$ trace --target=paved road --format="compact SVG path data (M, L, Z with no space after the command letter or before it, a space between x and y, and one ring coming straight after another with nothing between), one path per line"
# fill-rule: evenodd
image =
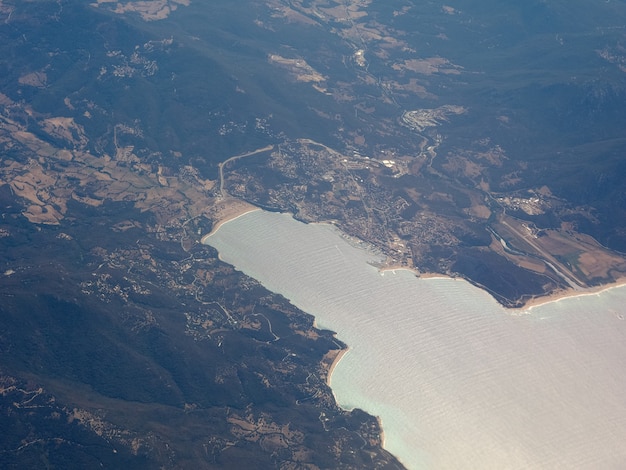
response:
M268 145L268 146L243 154L234 156L229 158L222 162L218 164L219 174L219 188L220 198L224 198L224 177L223 172L224 166L230 162L238 159L247 157L255 155L261 153L273 150L274 145Z

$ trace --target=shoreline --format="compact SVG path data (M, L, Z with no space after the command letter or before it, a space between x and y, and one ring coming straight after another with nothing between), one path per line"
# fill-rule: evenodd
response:
M500 308L499 312L508 314L500 317L512 317L530 314L541 316L540 312L532 312L533 308L571 298L594 295L598 295L608 290L626 286L626 277L622 276L600 285L577 289L567 287L543 294L534 296L529 295L519 298L520 307L506 307L487 289L470 281L463 276L451 276L444 274L432 272L420 272L418 269L406 266L399 266L391 263L386 266L375 266L382 277L388 271L402 270L411 272L418 279L448 279L456 281L463 280L490 297ZM262 209L247 203L239 204L234 201L224 201L224 211L217 210L212 214L217 221L209 234L202 237L202 242L206 243L208 237L216 232L225 223L236 219L253 211ZM347 347L330 350L331 354L325 357L322 363L326 372L325 383L329 388L336 403L340 408L348 410L341 405L338 400L332 385L333 376L339 363L351 349ZM382 419L370 411L364 410L367 414L375 418L379 426L379 437L382 448L386 450L386 440ZM328 260L331 267L337 264L338 258L336 254ZM313 315L313 327L318 328L317 319ZM336 225L331 223L319 222L315 224ZM394 423L388 422L391 431ZM366 251L368 245L364 242L363 247ZM232 207L228 206L229 202L233 203Z
M613 281L605 284L586 288L580 290L566 289L542 296L533 297L526 301L523 307L507 309L510 310L529 311L537 307L543 306L543 305L568 299L597 295L603 292L613 289L626 286L626 277L620 277Z
M386 440L385 435L382 418L379 416L375 417L379 426L380 432L380 444L383 449L388 450L385 448ZM399 460L398 456L396 458Z
M605 284L576 290L572 289L562 289L543 295L531 296L526 300L520 300L524 303L519 307L506 307L496 300L508 313L530 314L533 309L550 303L557 302L567 299L598 294L611 289L626 286L626 275ZM221 201L222 207L217 208L215 218L218 220L209 233L201 237L200 244L206 244L206 240L212 235L217 232L222 225L252 212L258 211L263 209L240 199L230 197ZM392 272L403 270L411 272L419 279L446 279L457 280L461 279L475 286L495 298L488 290L462 277L453 277L442 273L422 272L417 269L406 266L387 265L378 269L382 276L387 272ZM335 227L342 233L338 226L332 222L312 222L310 223L329 225ZM329 373L328 380L336 364L332 363ZM343 356L344 352L338 356L337 363ZM357 248L367 249L365 246ZM367 241L362 243L367 246Z
M329 387L337 405L337 406L348 411L352 411L351 410L342 406L337 399L334 391L333 391L331 383L332 379L332 375L336 367L350 350L351 348L347 347L340 350L335 357L329 367L327 372L326 381L327 386ZM379 431L380 446L386 450L385 443L386 445L385 430L384 432L383 422L381 417L372 415L367 411L363 410L367 413L374 417L378 423Z
M332 389L331 382L333 373L336 367L343 358L348 352L351 349L348 347L340 350L339 351L333 360L328 369L326 377L326 385ZM336 398L335 396L335 401L337 401ZM333 394L334 396L334 391Z
M449 279L456 280L460 278L458 278L439 273L426 272L422 272L417 269L406 266L385 266L381 268L380 267L379 272L384 275L384 273L389 272L402 271L400 270L408 271L414 274L417 278L426 279Z
M605 284L579 289L581 290L567 289L562 289L543 295L532 296L525 300L522 299L523 305L519 307L507 307L498 302L507 312L524 313L529 313L533 309L551 303L573 298L596 295L602 292L621 287L626 286L626 275ZM454 277L439 273L425 272L421 272L414 268L402 266L385 266L379 270L381 274L388 272L393 272L399 270L403 270L411 272L421 279L446 279L457 280L461 279L469 283L482 290L492 297L494 296L485 288L477 285L462 277Z
M244 201L235 199L228 199L221 202L225 205L222 208L218 208L215 217L217 221L210 232L202 236L200 240L200 244L205 244L206 240L212 235L217 232L222 225L252 212L258 211L262 209Z

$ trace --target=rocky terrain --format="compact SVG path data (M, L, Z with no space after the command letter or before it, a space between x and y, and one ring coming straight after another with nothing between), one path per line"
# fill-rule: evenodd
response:
M449 5L369 1L253 1L244 10L231 2L43 1L34 3L0 0L0 46L0 349L1 467L266 468L400 468L400 464L382 448L379 421L359 410L339 409L327 384L329 368L345 345L331 333L314 328L313 318L226 265L200 240L223 221L253 207L285 211L306 222L332 221L356 243L369 243L386 256L386 265L463 277L489 291L501 303L512 308L555 292L580 290L621 280L626 272L625 169L624 7L616 2L602 3L589 16L584 2L532 2L522 5L457 0Z

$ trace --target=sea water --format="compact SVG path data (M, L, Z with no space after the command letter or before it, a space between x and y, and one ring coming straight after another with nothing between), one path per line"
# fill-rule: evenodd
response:
M626 324L625 320L626 288L619 287L596 294L556 301L521 312L503 309L490 295L464 281L445 278L419 278L407 270L381 272L374 265L378 255L348 241L333 225L303 224L286 215L255 210L225 224L205 241L217 249L222 259L262 283L265 287L290 299L293 304L316 317L317 326L333 330L351 348L333 372L331 385L339 404L346 408L358 407L381 418L386 439L385 447L411 469L437 469L626 468Z

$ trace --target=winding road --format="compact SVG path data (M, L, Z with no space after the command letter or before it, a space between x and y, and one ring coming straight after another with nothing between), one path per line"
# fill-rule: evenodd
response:
M232 161L265 152L270 151L274 149L274 145L268 145L268 146L261 148L255 150L250 152L234 156L233 156L218 164L219 176L219 191L220 197L222 200L225 196L224 187L224 176L223 171L225 166Z

